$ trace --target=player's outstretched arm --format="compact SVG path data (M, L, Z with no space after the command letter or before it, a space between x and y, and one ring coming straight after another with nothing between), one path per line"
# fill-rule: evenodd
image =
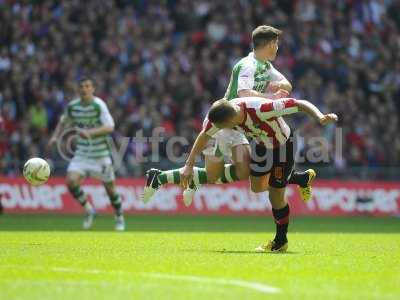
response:
M66 124L66 119L64 115L62 115L59 120L53 134L50 139L47 146L50 147L57 142L57 140L60 134L64 129Z
M326 125L333 122L336 122L338 119L337 115L333 113L325 114L324 114L314 105L310 102L305 100L296 100L296 101L299 111L302 111L308 114L317 120L322 125Z
M191 181L193 173L193 169L197 155L200 155L201 153L205 148L210 138L210 136L206 134L207 133L203 130L198 136L195 141L190 153L187 159L184 167L181 172L181 186L186 189Z

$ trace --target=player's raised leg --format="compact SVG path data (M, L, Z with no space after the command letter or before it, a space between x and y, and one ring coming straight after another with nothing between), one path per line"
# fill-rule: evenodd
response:
M215 137L214 146L210 147L203 151L205 158L206 173L208 178L207 183L215 183L220 184L229 183L241 180L247 180L250 172L249 166L250 160L250 148L247 138L240 132L230 129L225 129L217 133ZM196 189L200 186L195 182L192 186L185 190L183 194L184 203L187 207L192 203ZM231 164L224 164L224 158L227 158L234 163Z
M215 183L220 180L221 176L224 172L225 167L224 162L223 156L219 156L209 153L205 152L205 170L207 178L207 183ZM184 190L183 195L183 201L186 206L190 206L193 201L194 195L200 186L200 182L196 182L194 175L193 182L188 188ZM195 167L194 170L195 173Z
M95 210L87 199L87 197L82 190L80 185L83 177L83 174L73 171L69 171L67 174L67 186L69 190L72 195L81 205L86 211L86 215L82 224L83 229L90 229L92 226L94 218L96 214Z
M293 171L289 180L289 183L293 184L297 184L299 189L301 199L305 202L308 202L312 197L312 183L316 176L316 172L312 169L309 169L303 172L297 171Z
M143 201L146 203L151 199L154 194L162 185L169 184L181 184L181 178L180 169L176 169L163 171L156 169L151 169L146 172L147 179L143 194ZM203 168L194 167L193 179L193 183L192 188L194 184L198 184L198 185L207 183L207 174L205 169Z
M218 184L228 183L248 179L249 173L249 145L238 145L232 149L234 164L224 164L224 161L222 157L207 155L205 156L206 168L193 167L193 181L189 188L184 191L183 197L185 205L188 206L192 203L194 193L202 184L211 183L220 183ZM181 180L181 169L178 169L162 171L157 169L150 169L146 174L147 180L143 195L144 202L148 202L157 190L164 184L180 184Z
M105 189L110 200L111 204L114 209L115 213L115 230L120 231L124 231L125 229L125 222L123 214L122 204L121 200L121 196L116 192L115 184L114 180L109 182L103 182Z

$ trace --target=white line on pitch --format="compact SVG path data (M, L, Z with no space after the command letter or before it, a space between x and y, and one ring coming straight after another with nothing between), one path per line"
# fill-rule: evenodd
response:
M281 289L261 283L234 279L228 279L205 277L196 276L176 275L161 273L141 273L145 276L164 279L176 280L196 282L203 283L209 283L219 285L226 285L237 286L250 289L256 290L260 292L267 293L279 293Z
M278 288L272 286L257 282L247 281L235 279L231 279L217 278L196 276L184 275L177 275L162 273L136 273L124 271L114 270L88 269L69 268L61 267L54 267L46 268L39 266L31 266L9 265L0 265L0 268L11 269L15 268L22 269L28 269L41 271L44 270L56 272L69 273L103 274L110 274L131 275L138 274L147 277L159 278L163 279L176 280L204 283L219 285L227 285L236 286L249 289L255 290L264 293L279 293L281 290Z

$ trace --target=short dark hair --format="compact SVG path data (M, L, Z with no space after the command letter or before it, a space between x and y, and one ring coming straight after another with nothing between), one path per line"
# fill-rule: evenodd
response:
M222 123L229 120L230 119L235 116L235 110L233 106L229 101L225 99L222 99L215 102L214 103L210 109L208 113L208 118L211 123Z
M87 76L84 76L80 77L78 81L78 85L79 85L84 82L86 81L90 81L94 87L95 85L94 81L91 77Z
M261 25L254 29L252 33L252 40L253 48L256 49L264 46L270 42L275 40L279 38L282 33L282 31L278 29L271 26L265 25Z

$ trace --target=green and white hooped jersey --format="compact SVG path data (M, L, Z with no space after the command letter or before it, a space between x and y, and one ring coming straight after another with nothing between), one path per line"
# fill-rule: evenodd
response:
M277 71L269 61L264 62L260 61L255 58L254 52L250 52L249 55L243 58L238 62L234 66L231 75L230 81L226 92L224 98L230 100L238 97L238 91L247 89L254 90L259 92L264 93L266 87L269 82L274 81L279 81L285 78L279 71Z
M86 129L96 128L102 126L107 126L114 127L114 121L104 101L98 97L94 97L92 101L88 104L83 104L80 98L74 100L69 103L64 114L66 120L71 126ZM90 138L90 139L79 136L76 142L76 148L75 157L94 159L102 158L111 156L111 149L108 140L109 134L98 136Z

